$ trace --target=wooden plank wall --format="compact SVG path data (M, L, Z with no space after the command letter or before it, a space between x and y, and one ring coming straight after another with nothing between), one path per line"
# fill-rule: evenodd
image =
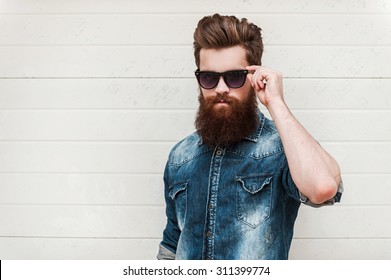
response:
M342 169L345 188L342 204L336 206L318 209L302 207L298 218L290 259L391 259L391 158L391 0L308 1L256 0L195 1L55 0L1 0L0 7L0 259L154 259L164 226L164 210L162 172L169 151L175 142L192 132L198 92L193 73L192 35L197 22L202 16L216 12L246 17L262 27L265 46L264 65L281 71L284 75L285 97L293 112L323 146L338 159Z

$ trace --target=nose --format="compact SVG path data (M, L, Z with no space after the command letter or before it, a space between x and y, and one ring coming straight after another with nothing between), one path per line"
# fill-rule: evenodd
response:
M229 88L226 84L222 76L221 76L219 80L219 82L216 87L215 90L215 92L220 94L227 93L228 93L230 89Z

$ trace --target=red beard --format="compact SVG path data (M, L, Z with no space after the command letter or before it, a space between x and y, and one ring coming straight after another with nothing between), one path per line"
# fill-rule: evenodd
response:
M258 116L258 108L255 93L252 93L248 99L243 102L239 102L236 98L231 97L227 94L204 98L200 93L199 100L200 104L195 122L195 126L204 143L211 146L221 145L228 146L241 141L245 137L251 135L256 129L259 123ZM224 103L224 105L215 105L218 103Z

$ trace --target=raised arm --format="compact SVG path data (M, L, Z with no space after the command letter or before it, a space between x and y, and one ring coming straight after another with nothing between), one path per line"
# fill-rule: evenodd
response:
M306 196L310 201L316 204L320 204L332 198L336 193L341 180L340 175L340 169L334 158L324 150L298 121L293 115L284 101L282 77L281 73L262 66L250 66L246 68L252 72L248 77L260 101L268 110L275 124L280 135L287 159L292 178L300 192Z

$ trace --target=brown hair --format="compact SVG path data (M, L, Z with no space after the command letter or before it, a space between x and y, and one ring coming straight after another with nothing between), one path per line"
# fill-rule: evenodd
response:
M202 48L211 49L225 48L240 45L246 49L246 54L247 60L250 65L261 65L261 61L263 50L263 43L261 33L261 28L252 23L249 23L246 18L239 19L234 16L224 16L217 14L210 16L206 16L199 21L194 33L194 42L193 42L195 61L198 68L200 64L200 51Z

